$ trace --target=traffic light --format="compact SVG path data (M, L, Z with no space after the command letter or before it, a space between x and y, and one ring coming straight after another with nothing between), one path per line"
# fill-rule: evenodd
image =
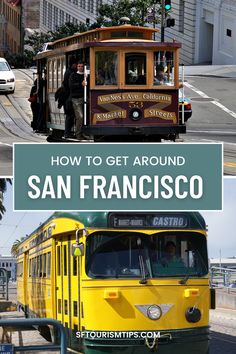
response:
M166 21L166 27L171 27L175 26L175 19L171 18L167 18Z
M171 0L165 0L165 10L168 11L170 10L172 6L171 5Z

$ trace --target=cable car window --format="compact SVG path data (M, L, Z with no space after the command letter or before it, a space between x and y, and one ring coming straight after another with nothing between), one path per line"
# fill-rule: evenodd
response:
M154 85L164 85L173 86L174 84L174 79L173 75L174 71L174 52L172 51L156 51L158 52L154 52Z
M97 51L95 55L95 84L98 85L117 85L117 68L118 64L117 57L117 52L109 51Z
M48 71L49 76L48 85L49 90L53 89L52 88L52 61L49 61L48 66L49 66Z
M53 84L53 89L57 89L58 85L57 87L57 62L55 59L53 62L53 79L54 77Z
M89 277L94 278L142 278L142 279L162 277L198 277L207 275L208 271L208 261L206 247L206 239L204 235L190 232L181 233L180 231L170 232L155 233L151 235L135 232L121 232L105 231L90 235L87 239L86 256L86 272Z
M126 53L125 56L125 83L128 85L146 85L146 54L144 53Z
M61 72L62 68L61 70L61 61L59 58L57 61L57 87L58 87L60 86L62 81Z

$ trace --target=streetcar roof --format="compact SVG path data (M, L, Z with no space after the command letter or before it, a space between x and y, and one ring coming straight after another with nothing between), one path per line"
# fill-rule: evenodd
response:
M85 32L79 33L74 34L74 35L63 38L57 40L52 43L54 45L58 43L62 42L78 37L84 37L92 35L94 35L94 41L95 40L99 40L95 35L101 33L105 33L120 32L123 30L129 31L130 32L134 32L147 33L151 35L154 33L159 32L159 30L154 28L141 26L137 26L126 24L124 25L115 26L109 27L102 27L91 30Z
M19 244L19 246L29 239L33 236L39 234L43 232L46 226L49 227L49 224L55 223L59 219L68 219L75 222L75 226L79 221L83 226L85 228L92 228L94 229L99 228L120 229L112 226L112 218L117 217L137 218L137 217L151 215L162 218L164 223L164 218L184 217L188 219L188 226L178 227L154 226L143 227L122 227L122 229L126 229L131 231L135 228L136 230L141 229L165 230L174 229L179 229L180 231L184 229L188 230L192 229L201 230L206 230L206 224L204 219L199 212L166 212L56 212L53 214L35 230L26 238Z

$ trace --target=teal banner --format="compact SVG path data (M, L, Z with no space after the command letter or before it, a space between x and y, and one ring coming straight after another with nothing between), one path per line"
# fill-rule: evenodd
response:
M222 144L176 144L134 143L130 144L96 143L82 143L78 144L14 144L14 210L39 210L114 211L195 210L222 210Z

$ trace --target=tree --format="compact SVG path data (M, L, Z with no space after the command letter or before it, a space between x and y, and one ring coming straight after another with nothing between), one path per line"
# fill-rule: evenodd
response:
M31 47L29 48L26 49L32 51L34 55L42 49L43 44L51 41L52 39L50 32L48 33L43 33L38 31L34 31L34 33L28 36L28 38L24 41L24 45Z
M85 24L76 24L68 22L65 23L65 24L57 28L56 31L50 31L49 34L51 36L51 40L49 41L55 41L59 39L74 35L76 33L80 33L84 32L88 30L88 26Z
M144 26L147 22L147 16L150 11L155 7L155 17L152 22L156 24L160 22L160 5L161 1L159 0L116 0L112 5L104 4L99 7L97 22L98 25L108 26L119 25L119 21L121 17L129 17L131 24L135 25Z
M20 237L22 238L15 240L11 248L11 252L12 256L16 257L17 255L18 248L20 244L24 239L24 237Z
M0 179L0 219L1 221L2 217L6 210L3 204L3 194L6 192L7 188L7 183L12 184L12 180L8 178L4 179Z

